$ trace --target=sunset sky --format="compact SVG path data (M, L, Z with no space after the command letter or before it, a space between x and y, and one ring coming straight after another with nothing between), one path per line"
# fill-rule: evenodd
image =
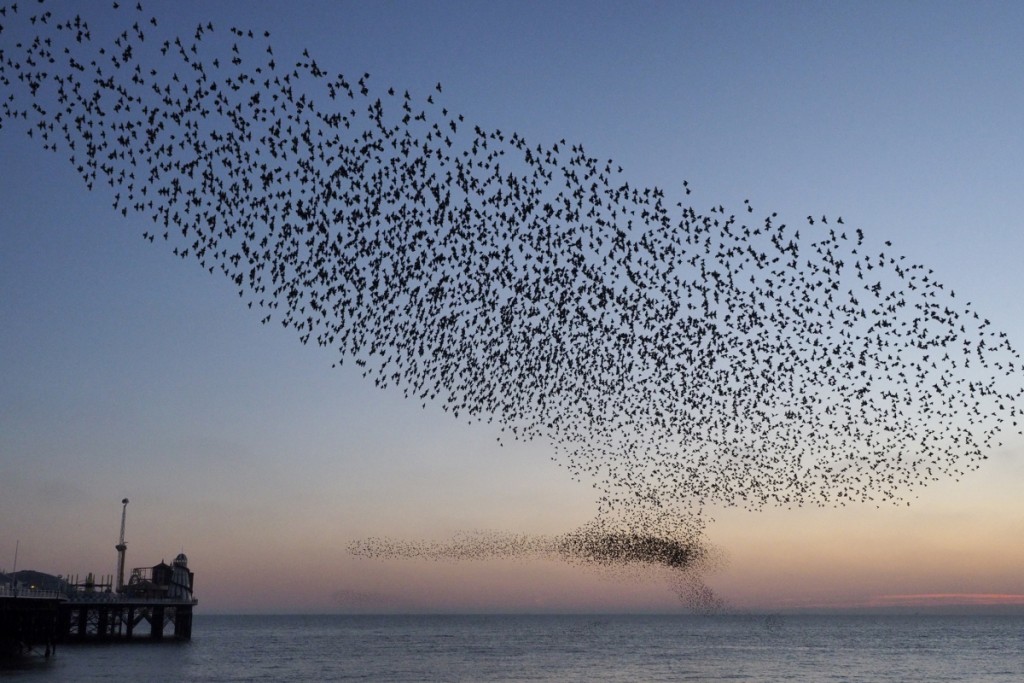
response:
M664 577L653 572L623 576L542 560L445 562L354 559L347 544L368 536L445 540L463 531L492 530L543 535L566 532L594 518L597 500L589 482L574 483L544 441L497 443L498 427L471 424L374 386L350 366L331 369L336 357L246 308L230 281L141 238L147 218L113 211L110 187L88 191L64 156L44 151L15 124L0 132L0 568L11 570L17 541L18 567L65 574L114 573L122 497L128 497L127 566L146 566L187 553L202 612L670 612L682 609ZM305 47L323 68L425 94L441 81L447 106L482 127L516 131L535 144L577 140L595 157L615 159L633 185L663 187L674 205L688 180L692 205L742 211L743 201L795 223L807 215L835 215L920 264L1024 348L1024 133L1023 4L1007 2L399 3L149 2L143 5L161 20L160 35L190 34L198 22L268 31L278 60L297 61ZM920 491L909 506L743 510L708 508L708 536L726 560L706 581L736 610L1024 608L1024 438L1008 436L979 472ZM0 46L20 38L0 33Z

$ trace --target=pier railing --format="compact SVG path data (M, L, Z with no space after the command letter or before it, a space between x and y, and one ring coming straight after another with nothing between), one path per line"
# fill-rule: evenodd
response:
M114 593L101 592L91 593L80 592L67 595L69 602L76 603L104 603L123 604L128 603L140 605L194 605L198 604L198 599L194 597L189 599L177 598L146 598Z
M0 597L34 598L35 599L65 599L66 595L58 591L37 589L21 587L15 587L8 585L0 586Z
M0 598L53 599L62 600L74 603L129 603L141 605L147 604L160 605L198 605L198 598L194 597L186 599L180 598L152 598L134 597L121 594L102 592L89 592L66 593L61 591L36 589L24 587L13 587L9 585L1 585L0 590Z

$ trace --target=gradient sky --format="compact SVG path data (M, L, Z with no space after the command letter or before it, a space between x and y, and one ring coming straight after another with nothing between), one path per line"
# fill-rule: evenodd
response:
M20 540L18 567L60 573L114 573L121 498L128 496L128 566L150 565L186 551L203 612L454 611L674 611L682 608L660 576L611 576L547 561L441 563L355 560L345 546L367 536L444 540L460 530L486 529L543 534L565 532L593 518L597 508L590 484L574 484L542 442L497 444L497 427L468 424L375 387L350 368L330 369L335 357L245 308L231 282L142 239L146 220L113 212L111 192L89 192L69 164L11 125L0 132L0 564L10 570ZM424 94L441 80L448 107L485 128L517 131L533 143L582 142L593 156L617 160L631 184L663 187L675 203L688 179L694 207L741 210L743 200L794 223L808 214L841 215L877 245L886 240L913 262L923 263L1021 348L1024 343L1024 173L1023 4L1010 2L386 3L150 2L144 5L161 19L161 33L189 34L199 22L269 31L279 61L298 60L305 47L323 68ZM747 609L1024 605L1024 439L1007 440L978 473L924 490L910 507L742 511L716 508L707 533L729 562L707 580L734 608Z

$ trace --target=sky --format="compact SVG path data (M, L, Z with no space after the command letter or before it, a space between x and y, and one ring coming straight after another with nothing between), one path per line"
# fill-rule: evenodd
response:
M64 574L114 573L122 497L127 497L127 566L148 566L186 552L203 612L671 612L683 609L661 575L616 575L548 560L444 562L355 558L348 543L367 537L441 540L478 529L545 535L563 533L594 518L597 498L588 482L574 482L545 442L498 441L498 427L465 421L376 387L350 365L332 369L336 357L244 307L232 282L143 239L147 218L113 211L110 188L88 190L67 161L10 124L0 132L0 569L12 569L16 543L19 567ZM1010 2L414 3L150 2L144 6L161 20L161 33L189 35L198 22L268 31L278 60L299 60L305 48L323 68L426 94L440 80L448 107L485 127L517 132L540 145L568 139L620 164L632 185L659 186L678 201L686 179L695 207L751 205L794 222L809 214L837 215L934 273L1019 346L1024 343L1023 253L1024 141L1018 122L1024 107L1024 63L1019 59L1024 7ZM735 610L1024 609L1024 438L1011 437L975 473L916 492L907 506L743 510L723 507L706 510L709 537L725 560L705 581Z

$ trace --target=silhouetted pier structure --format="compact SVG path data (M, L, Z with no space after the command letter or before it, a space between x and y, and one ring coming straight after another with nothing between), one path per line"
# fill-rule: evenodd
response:
M20 587L13 583L9 585L0 585L0 658L16 657L40 651L48 658L55 651L56 643L59 638L59 607L67 599L60 592Z
M187 640L191 638L193 611L196 600L185 602L167 599L133 599L122 596L113 596L108 599L93 599L68 601L60 605L57 629L63 642L127 640L140 639L159 640L169 635L177 640Z
M188 559L184 553L178 554L170 565L162 561L155 566L134 568L125 582L125 515L128 502L126 497L122 502L123 506L119 541L115 547L118 552L116 583L113 573L97 580L91 572L80 582L77 576L56 576L32 570L0 574L0 656L19 656L41 651L47 657L54 652L56 642L97 642L170 639L189 640L192 634L193 610L198 601L193 594L194 574L188 567Z
M182 553L177 556L171 565L162 562L155 567L134 568L127 584L120 580L121 592L113 592L111 582L97 583L90 577L82 584L71 584L67 599L59 607L58 630L61 640L68 642L146 639L155 640L171 637L177 640L190 640L192 630L193 608L199 601L193 596L194 574L187 568L187 557Z

